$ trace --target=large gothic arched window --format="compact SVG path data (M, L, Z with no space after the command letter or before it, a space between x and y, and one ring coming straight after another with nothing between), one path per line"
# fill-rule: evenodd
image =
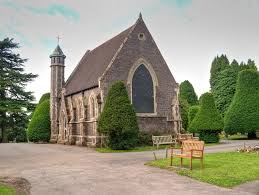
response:
M149 71L148 70L145 66L146 65L141 64L136 70L133 76L132 81L132 102L134 106L137 113L154 113L154 92L153 81Z

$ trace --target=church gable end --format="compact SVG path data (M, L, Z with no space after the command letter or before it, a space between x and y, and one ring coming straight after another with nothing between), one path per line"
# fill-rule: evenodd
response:
M105 100L109 88L115 81L120 80L124 81L125 84L132 102L139 117L140 129L158 130L165 129L169 130L170 126L169 118L172 119L172 99L176 94L174 89L177 88L177 84L160 52L144 22L141 17L140 17L132 29L123 45L118 52L116 57L111 65L106 70L100 80L100 86ZM152 120L147 122L148 117L152 117Z

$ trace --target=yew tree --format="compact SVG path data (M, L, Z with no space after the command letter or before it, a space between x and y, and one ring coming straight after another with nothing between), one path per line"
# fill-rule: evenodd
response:
M238 78L236 90L233 100L229 108L226 113L225 118L225 124L224 131L229 134L242 133L244 134L247 133L249 138L253 138L257 135L255 133L259 128L259 75L258 71L250 69L251 70L244 70L239 73Z
M129 99L127 91L122 81L117 81L110 87L105 103L103 110L98 121L98 127L97 125L98 132L103 133L101 134L107 135L108 139L108 146L114 149L128 149L133 148L137 145L138 141L139 130L137 120L136 114L134 108Z
M189 127L189 131L195 133L199 133L199 138L207 143L211 143L220 141L219 140L219 134L223 129L224 124L223 123L223 119L222 117L216 108L213 96L211 93L204 93L200 98L200 108L198 112L192 121Z

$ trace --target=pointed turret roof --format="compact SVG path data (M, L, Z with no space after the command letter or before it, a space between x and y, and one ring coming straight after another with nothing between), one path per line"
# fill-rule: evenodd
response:
M56 57L54 56L58 57L58 56L62 57L66 57L63 52L59 45L57 45L57 46L53 52L50 56L51 57Z

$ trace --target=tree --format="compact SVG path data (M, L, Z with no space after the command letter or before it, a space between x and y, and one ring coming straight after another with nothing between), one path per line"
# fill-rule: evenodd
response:
M219 111L222 115L224 118L224 114L229 106L231 102L235 92L236 82L238 70L233 68L230 65L230 67L226 69L219 73L218 77L219 81L213 92L213 94L215 101L216 106Z
M138 141L138 137L139 131L136 114L134 109L128 97L127 91L122 81L118 81L113 84L109 90L105 103L103 110L98 121L98 126L97 128L99 132L104 134L108 136L108 145L113 149L127 149L134 148Z
M42 95L37 105L36 104L33 110L33 113L32 111L28 117L30 121L31 117L32 118L35 111L36 107L42 103L42 102L46 100L50 100L50 93L46 93Z
M25 142L27 141L27 136L26 131L28 123L28 117L26 113L13 113L11 117L9 117L8 126L8 128L6 132L8 141Z
M255 70L249 69L251 70L244 70L239 73L238 78L236 90L233 100L229 108L226 113L225 120L225 124L224 131L229 134L234 134L238 132L241 133L248 133L248 138L254 138L256 130L259 130L259 73Z
M184 99L187 100L188 104L192 106L193 105L199 104L198 103L198 101L197 96L193 87L191 83L187 80L186 80L180 84L180 99Z
M207 143L214 142L218 142L219 140L219 134L222 130L224 125L223 123L223 119L220 114L216 108L213 96L211 93L206 93L201 96L200 101L200 109L191 123L189 127L189 131L195 133L199 133L199 138Z
M212 64L211 71L211 81L210 79L211 86L211 90L214 97L216 106L220 113L221 113L223 117L228 108L232 100L235 93L237 77L239 72L242 70L248 69L252 69L257 70L255 63L255 62L250 59L249 59L247 63L243 63L243 62L239 65L237 61L234 59L230 65L225 55L220 56L222 57L216 57L213 62Z
M50 93L46 93L42 95L40 99L38 104L42 103L43 101L51 99L50 98Z
M29 141L36 142L41 142L39 141L48 142L50 138L50 101L51 100L47 99L46 100L39 104L36 108L32 118L28 126L28 137Z
M200 106L194 105L196 106L192 106L189 108L188 115L188 125L189 127L191 123L195 117L198 112L200 108Z
M17 121L22 120L27 121L27 113L30 112L33 105L31 102L34 98L31 92L26 91L25 88L28 83L38 76L33 74L24 72L24 64L27 60L20 57L21 56L13 51L18 48L20 44L13 42L13 39L6 38L2 41L0 41L0 129L2 140L3 142L7 142L7 129L13 128L11 124L10 126L10 121Z
M210 75L210 83L212 92L214 91L215 87L216 87L219 80L218 79L218 74L222 71L229 67L229 61L227 57L227 56L222 54L220 57L216 56L213 61L211 66Z
M189 105L186 99L181 99L181 97L179 102L180 104L180 112L182 121L182 125L183 129L187 130L188 124L188 113Z

